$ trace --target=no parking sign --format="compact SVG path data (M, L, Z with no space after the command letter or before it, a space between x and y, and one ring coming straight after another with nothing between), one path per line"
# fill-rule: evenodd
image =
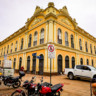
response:
M52 44L48 44L48 58L55 58L55 54L54 45Z

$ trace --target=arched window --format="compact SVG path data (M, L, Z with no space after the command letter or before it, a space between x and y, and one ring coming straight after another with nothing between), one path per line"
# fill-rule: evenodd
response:
M88 51L87 42L85 42L85 49L87 53Z
M16 58L14 58L14 62L13 67L15 70L16 62Z
M72 57L72 68L74 68L75 64L75 59L76 58Z
M19 62L19 70L20 70L22 63L22 57L20 57Z
M65 46L69 46L68 37L68 33L66 31L65 33Z
M61 44L62 44L62 33L60 27L58 30L58 38L57 36L58 40L58 43Z
M21 42L21 51L23 48L23 43L24 41L22 37Z
M87 65L89 65L89 60L87 58Z
M92 55L92 44L90 44L90 52Z
M1 64L1 59L0 61L0 66Z
M27 59L27 72L31 71L30 70L30 56L28 56Z
M69 68L69 56L66 56L65 59L65 68Z
M9 44L7 47L7 53L8 55L9 48Z
M4 54L5 56L6 47L4 47Z
M10 52L12 53L13 46L13 42L11 45L11 51Z
M32 47L31 46L32 34L29 35L29 40L28 47Z
M18 41L16 41L15 47L15 51L17 51L17 49Z
M83 65L83 59L81 57L80 61L80 64Z
M94 66L93 59L92 61L92 66Z
M57 61L58 59L58 73L59 75L62 71L62 55L58 55Z
M33 46L36 46L37 44L37 34L38 36L37 30L34 34L34 41Z
M80 38L79 40L79 45L81 51L82 49L82 42Z
M39 64L39 74L42 75L43 75L44 67L44 58L43 54L40 55Z
M96 47L94 45L94 54L96 54Z
M44 28L42 28L40 34L40 44L43 44L44 42Z
M74 39L72 34L71 37L71 48L74 48Z

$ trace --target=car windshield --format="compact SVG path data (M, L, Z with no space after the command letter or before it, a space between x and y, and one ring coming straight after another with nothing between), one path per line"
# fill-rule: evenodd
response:
M96 68L92 66L88 66L90 69L95 70L96 70Z

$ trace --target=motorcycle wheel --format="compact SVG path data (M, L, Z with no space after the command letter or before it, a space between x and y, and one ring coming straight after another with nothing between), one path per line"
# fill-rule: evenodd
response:
M58 92L60 91L56 92L54 96L60 96L60 92Z
M12 88L16 88L20 87L21 83L19 80L12 85L14 87Z
M16 91L14 92L13 92L11 96L25 96L23 94Z

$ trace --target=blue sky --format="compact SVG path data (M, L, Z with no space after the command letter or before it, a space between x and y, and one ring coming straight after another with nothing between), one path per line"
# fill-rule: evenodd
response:
M25 25L25 23L27 20L27 18L30 18L33 14L35 10L36 6L39 6L44 9L46 8L49 2L54 2L55 6L57 9L61 9L62 7L66 5L68 10L71 17L76 19L77 22L80 27L95 37L96 37L96 28L95 30L96 24L96 0L0 0L0 41L4 40L6 38L12 34Z

